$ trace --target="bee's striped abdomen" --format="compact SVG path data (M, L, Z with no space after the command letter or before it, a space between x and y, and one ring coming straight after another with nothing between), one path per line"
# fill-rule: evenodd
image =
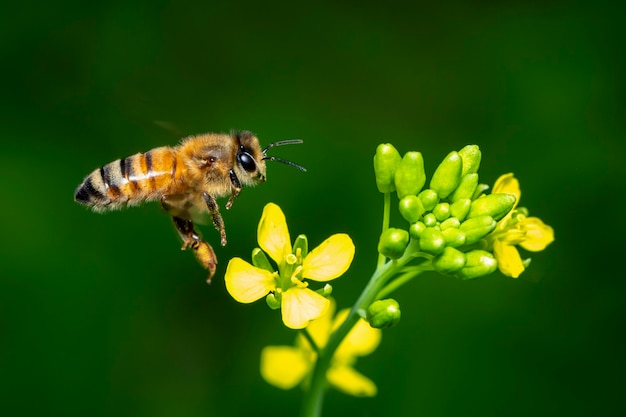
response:
M78 188L75 194L76 201L99 210L113 209L128 205L138 204L144 201L156 199L174 189L182 176L183 166L173 149L168 147L160 147L144 153L140 153L126 158L114 161L91 173Z

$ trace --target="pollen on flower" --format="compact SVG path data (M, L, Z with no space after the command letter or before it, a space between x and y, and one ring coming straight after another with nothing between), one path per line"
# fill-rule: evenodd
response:
M293 265L297 264L298 260L298 257L292 253L291 253L287 255L286 254L285 260L288 265Z

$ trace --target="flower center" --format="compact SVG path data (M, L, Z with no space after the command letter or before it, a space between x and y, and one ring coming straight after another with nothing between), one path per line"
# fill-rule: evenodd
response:
M300 264L294 271L290 279L291 283L301 288L306 288L308 285L308 283L302 281L298 276L302 270L302 266Z
M280 268L279 277L277 281L279 287L284 291L295 286L303 288L309 285L305 283L299 278L302 270L301 259L296 254L290 253L285 255L284 262Z

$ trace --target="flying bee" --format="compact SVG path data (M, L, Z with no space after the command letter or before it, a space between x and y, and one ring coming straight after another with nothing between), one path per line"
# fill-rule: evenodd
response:
M194 223L203 223L208 213L221 238L220 242L223 247L227 242L224 224L216 199L230 195L225 208L230 208L244 186L252 186L266 181L266 160L280 162L305 171L304 167L280 158L266 155L269 149L276 146L302 143L302 140L286 140L272 143L262 149L256 136L247 131L224 134L211 133L187 137L177 146L155 148L149 151L113 161L89 174L75 192L74 200L98 212L102 212L140 204L144 202L158 200L163 208L172 218L176 229L183 241L182 249L192 249L199 263L209 271L208 282L213 276L216 269L217 259L213 249L195 229Z

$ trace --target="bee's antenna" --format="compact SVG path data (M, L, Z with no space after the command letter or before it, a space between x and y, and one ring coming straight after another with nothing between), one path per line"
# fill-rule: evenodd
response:
M300 139L294 139L290 140L285 140L272 143L271 143L263 149L262 153L265 155L268 150L273 147L286 145L291 144L300 144L304 142Z
M307 172L306 168L290 161L285 160L274 156L266 156L261 159L265 160L274 161L282 163L296 168L304 172Z
M264 156L261 160L266 160L279 162L296 168L304 172L308 171L304 167L292 162L283 159L278 157L272 156L266 156L266 152L273 147L286 145L293 144L300 144L304 142L300 139L292 139L290 140L284 140L272 143L265 147L262 152Z

